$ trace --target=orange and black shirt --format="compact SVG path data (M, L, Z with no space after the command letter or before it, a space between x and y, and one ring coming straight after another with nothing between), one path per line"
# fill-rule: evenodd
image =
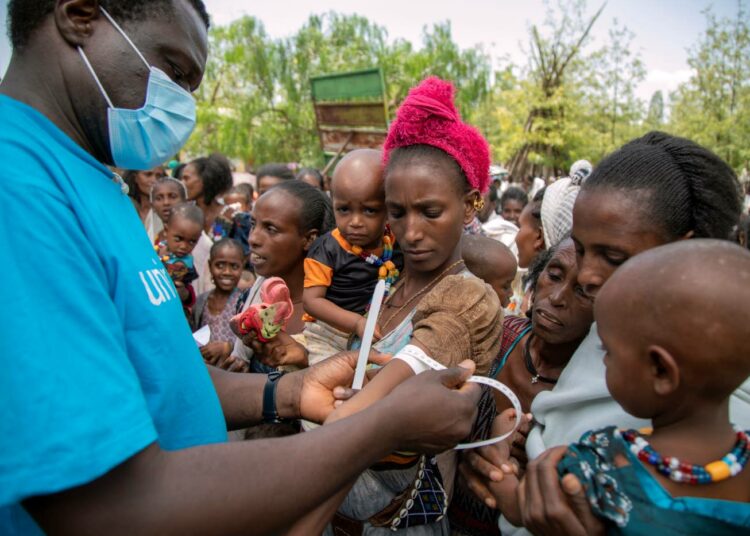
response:
M326 299L346 310L360 314L364 313L370 302L378 277L378 268L353 253L351 245L345 240L337 228L316 240L309 251L304 263L305 278L304 288L319 286L327 286ZM403 256L397 243L394 248L392 260L399 270L403 270ZM382 256L382 248L371 253Z

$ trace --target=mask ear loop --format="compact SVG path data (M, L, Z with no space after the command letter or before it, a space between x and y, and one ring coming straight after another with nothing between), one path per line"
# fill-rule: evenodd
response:
M113 104L106 91L101 83L99 78L96 74L94 70L87 57L83 51L83 50L79 45L78 50L85 64L92 75L95 81L101 92L108 104L109 108L114 108Z
M106 17L133 49L146 66L147 68L151 69L151 66L139 50L128 36L122 29L119 25L106 10L102 7L100 7L100 10L105 17Z

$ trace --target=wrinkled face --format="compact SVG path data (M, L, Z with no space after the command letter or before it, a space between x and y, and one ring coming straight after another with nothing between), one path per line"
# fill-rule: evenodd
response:
M180 178L185 185L187 192L187 199L190 201L195 201L203 196L203 187L204 189L203 181L199 174L195 164L189 164L184 167Z
M524 208L524 204L520 201L515 199L507 199L503 204L501 208L501 214L504 219L512 222L518 226L520 216Z
M164 224L166 224L171 213L172 208L176 205L185 201L183 192L180 186L172 181L156 184L151 194L152 207Z
M528 268L538 253L544 249L544 242L542 230L540 222L532 215L533 203L529 203L524 207L518 220L519 231L516 236L515 240L518 250L518 264L520 268Z
M140 195L145 196L149 196L156 180L164 176L164 172L163 167L159 166L150 170L138 172L135 177L135 181Z
M367 250L377 249L381 244L385 226L386 216L384 193L382 179L375 177L356 177L339 173L333 183L332 196L336 225L344 238L352 245L359 246Z
M58 1L54 14L58 28L78 33L77 38L84 43L82 47L115 108L139 109L145 102L149 69L109 20L92 8L69 9ZM190 2L174 2L172 11L122 23L122 28L150 65L166 73L176 84L189 91L195 91L203 78L207 55L207 28ZM59 30L50 45L63 51L59 58L60 68L65 72L64 77L68 81L67 90L73 97L75 113L93 153L98 159L111 164L106 100L69 37Z
M582 339L589 331L593 318L593 299L584 293L577 280L578 272L574 245L572 240L565 240L559 247L540 275L536 287L532 312L532 321L534 333L546 341L553 344L567 343Z
M191 253L198 241L202 231L201 225L186 218L181 216L171 218L166 229L166 238L167 246L170 252L179 257L183 257Z
M583 188L574 204L572 237L575 244L579 271L578 280L586 293L594 297L601 287L618 267L631 257L643 251L670 242L657 228L658 223L643 210L643 197L637 193L607 188L599 188L588 190Z
M457 178L452 176L449 168L422 162L418 160L410 160L389 170L386 177L386 204L389 222L404 255L406 269L410 271L429 272L445 269L450 262L460 259L460 242L464 225L471 222L474 216L472 201L476 195L475 191L465 194L459 192Z
M253 225L249 237L251 250L250 260L257 274L266 277L278 276L283 277L302 265L310 243L300 231L298 215L302 207L298 199L283 191L275 190L263 195L257 200L253 208Z
M209 261L209 268L215 285L223 291L228 292L236 288L241 276L244 263L243 253L240 248L228 246L222 247L212 255Z

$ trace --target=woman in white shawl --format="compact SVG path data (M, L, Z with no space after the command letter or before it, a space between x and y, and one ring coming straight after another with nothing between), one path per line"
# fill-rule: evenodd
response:
M740 215L741 203L737 178L731 168L716 155L691 141L657 132L653 132L629 143L603 160L586 181L574 204L572 236L576 246L579 269L578 281L589 295L594 296L616 269L629 258L645 250L673 241L692 238L713 238L728 239ZM536 534L586 534L582 517L590 518L589 512L575 516L565 500L556 476L556 456L561 456L560 452L542 454L547 449L577 441L584 432L610 425L637 429L647 424L627 414L611 397L606 386L601 345L595 325L563 371L554 389L539 394L531 405L535 423L527 438L526 450L530 460L542 456L544 461L533 465L527 472L528 488L535 488L537 493L525 495L524 518L527 529ZM744 429L750 428L750 380L731 397L730 413L733 422ZM473 488L483 500L492 497L480 478L472 479ZM491 470L485 460L493 457L491 452L483 451L484 462L474 460L474 467L484 467L487 480ZM501 523L504 534L530 534L524 529L514 529Z

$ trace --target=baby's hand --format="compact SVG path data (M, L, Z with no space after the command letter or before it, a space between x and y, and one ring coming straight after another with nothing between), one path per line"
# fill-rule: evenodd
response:
M358 320L354 331L361 341L364 337L364 334L367 318L363 316ZM381 340L382 336L379 326L376 323L373 338L374 341Z

